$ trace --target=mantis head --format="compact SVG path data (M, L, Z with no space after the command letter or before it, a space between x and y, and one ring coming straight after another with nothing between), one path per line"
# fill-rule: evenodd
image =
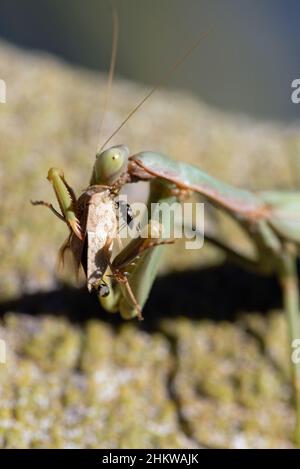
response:
M121 174L125 172L127 168L128 159L129 155L129 149L124 145L117 145L96 154L96 161L94 165L93 173L91 181L91 184L110 185L117 181Z

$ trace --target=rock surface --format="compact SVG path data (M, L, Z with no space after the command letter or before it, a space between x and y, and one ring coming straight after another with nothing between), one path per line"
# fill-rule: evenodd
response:
M133 324L126 324L117 330L98 320L88 321L83 328L70 324L66 319L50 317L34 318L26 315L6 314L0 332L7 345L7 363L0 365L0 445L5 448L42 447L65 448L185 448L218 447L239 448L292 447L290 442L293 420L286 366L287 346L282 315L274 312L265 321L258 315L245 316L237 326L225 321L217 324L211 321L170 320L162 322L156 331L151 333L139 330Z
M57 250L66 235L66 228L45 210L31 207L29 199L54 200L52 190L45 178L49 167L56 166L63 168L68 179L78 193L87 185L93 161L104 99L105 77L70 67L50 57L21 51L5 44L0 44L0 76L7 83L7 103L0 106L0 193L1 310L4 314L0 330L0 338L6 342L7 361L0 365L0 446L9 448L32 447L175 448L196 447L290 447L293 418L288 373L288 351L283 314L277 312L245 314L235 321L203 319L202 292L215 298L215 303L222 312L221 297L214 292L226 288L222 276L217 279L210 273L209 288L200 289L191 276L187 280L187 289L191 284L194 300L182 286L181 278L171 277L173 293L175 282L181 297L165 292L154 305L156 321L154 326L142 328L133 323L114 326L97 319L91 320L87 307L78 306L86 320L78 324L65 318L69 312L62 309L60 318L52 314L51 305L56 303L57 277L55 267ZM210 108L184 93L163 90L158 92L124 128L112 143L127 143L133 152L150 149L198 164L213 175L239 186L260 189L297 186L300 176L300 139L299 128L288 129L272 123L256 123L242 116L226 115ZM142 86L117 79L102 135L102 142L146 92ZM165 273L219 260L215 252L205 247L198 254L176 249L176 255L166 256ZM242 246L245 241L222 217L218 228L236 245ZM235 276L237 294L233 289L226 293L231 296L233 312L238 313L240 307L234 296L245 296ZM34 302L38 290L45 290L48 314ZM20 314L22 299L22 295L33 293L30 305L25 308L28 314ZM214 318L215 308L211 302L207 309ZM259 300L260 295L254 282L254 297Z

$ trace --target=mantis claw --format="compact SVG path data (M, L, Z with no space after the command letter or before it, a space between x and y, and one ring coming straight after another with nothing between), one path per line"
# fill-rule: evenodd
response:
M77 200L74 192L70 185L66 182L63 171L57 168L51 168L48 172L47 179L52 183L60 208L62 213L63 214L59 216L68 224L70 228L79 239L83 242L83 235L80 223L77 217ZM50 205L51 210L53 211L53 207ZM55 211L57 215L58 212Z
M82 241L84 240L84 238L79 220L75 217L74 219L68 221L68 223L71 229L78 238Z

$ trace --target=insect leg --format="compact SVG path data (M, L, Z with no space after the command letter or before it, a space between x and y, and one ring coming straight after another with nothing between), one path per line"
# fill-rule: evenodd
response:
M289 252L286 252L284 258L280 274L280 281L282 286L284 306L287 316L287 321L290 345L294 345L295 341L300 339L299 303L299 290L296 259L296 256ZM297 446L300 447L300 362L298 363L292 359L292 373L294 397L296 410L296 424L294 434L294 440Z
M66 222L65 218L57 211L51 203L48 203L44 201L34 201L30 200L31 204L35 206L44 206L50 209L54 215L58 217L58 218L64 222Z
M51 168L48 172L48 179L51 183L55 192L62 214L66 222L77 237L82 240L83 237L79 220L78 220L76 211L77 207L77 200L75 194L73 190L66 181L63 173L60 169L56 168Z

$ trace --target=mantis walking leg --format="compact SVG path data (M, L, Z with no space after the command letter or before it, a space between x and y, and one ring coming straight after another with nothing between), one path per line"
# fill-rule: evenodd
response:
M284 307L286 312L289 339L289 343L292 344L295 339L299 339L300 335L299 304L299 290L297 269L296 262L296 257L293 253L287 252L283 262L282 269L280 276L281 285L282 285ZM294 440L298 447L300 446L300 363L295 363L292 359L292 374L296 412L296 424L294 434Z
M119 308L121 316L125 319L129 319L139 315L138 309L143 307L147 299L158 270L160 260L162 256L163 245L174 242L171 240L163 240L159 238L159 226L156 234L157 238L145 238L140 249L135 250L138 246L137 241L133 241L122 251L121 256L118 256L114 259L112 267L115 272L120 270L121 274L125 269L124 278L129 282L120 285L122 294L120 301ZM129 253L130 251L137 252L133 262L119 266L124 253ZM150 231L152 224L150 224L145 228ZM136 300L136 302L133 301L133 296Z

